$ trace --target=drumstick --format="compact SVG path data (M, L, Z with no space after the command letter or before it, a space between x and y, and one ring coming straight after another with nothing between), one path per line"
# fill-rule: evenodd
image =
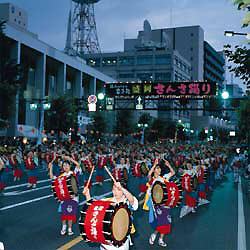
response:
M116 180L115 179L107 167L108 166L104 166L104 167L108 174L110 176L114 183L116 183Z
M92 169L89 177L86 185L87 189L89 187L90 181L92 177L94 170L94 168L96 167L92 166Z

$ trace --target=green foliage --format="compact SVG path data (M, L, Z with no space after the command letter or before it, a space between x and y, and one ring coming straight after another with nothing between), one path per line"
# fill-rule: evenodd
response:
M228 59L228 61L233 63L234 64L228 67L230 71L230 72L234 72L235 76L240 78L243 82L243 83L247 85L247 87L250 87L250 49L249 49L245 46L241 47L239 46L235 46L234 51L231 47L231 45L226 45L224 51Z
M222 99L220 98L210 98L212 99L205 100L203 106L204 104L204 108L208 110L221 110L223 107ZM221 111L211 111L210 113L216 116L217 116L221 115Z
M95 111L92 117L94 121L92 125L91 126L92 129L96 131L99 131L99 133L105 133L106 131L106 125L105 118L102 112L101 111L97 111L96 113Z
M138 121L138 123L143 124L150 124L150 123L152 119L149 113L143 113L140 117Z
M239 108L240 106L240 100L238 99L232 99L231 102L231 106L235 108Z
M219 128L218 131L218 140L219 138L220 142L225 143L227 143L229 136L229 132L227 130Z
M199 132L198 137L200 141L204 141L207 137L207 134L205 133L205 129L203 129Z
M128 134L133 132L134 125L132 119L132 111L128 110L121 110L123 111L118 111L116 117L116 122L115 129L116 133L124 135L128 135Z
M249 100L241 101L239 110L238 111L239 120L240 136L241 138L246 139L249 135L250 137L250 128L249 130L250 122L250 100L248 99Z
M52 101L50 110L45 112L45 130L54 130L59 134L60 131L65 132L69 132L67 131L71 128L76 128L77 126L77 108L74 101L75 100L70 97L66 96L62 96L58 98L53 100Z
M16 63L16 59L10 59L10 55L11 41L4 35L5 22L1 20L0 25L0 105L0 118L7 120L9 117L14 107L15 102L14 102L17 91L21 86L24 79L23 71L20 65ZM2 127L1 124L1 122L0 127Z
M169 138L173 139L175 136L176 127L176 123L171 121L167 121L158 118L154 119L152 125L150 129L156 132L150 133L149 137L153 137L155 141L156 140L162 138Z
M250 23L250 0L233 0L233 2L236 6L237 4L238 10L243 10L247 12L244 17L242 23L242 27L247 27Z

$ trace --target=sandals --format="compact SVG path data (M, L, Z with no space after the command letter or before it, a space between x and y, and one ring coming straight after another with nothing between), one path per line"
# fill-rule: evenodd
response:
M63 230L61 230L61 235L65 235L66 234L66 230L61 229Z
M70 236L74 234L74 233L70 228L68 231L68 235Z
M153 245L156 238L156 234L154 233L152 233L149 239L149 244L152 245Z
M163 247L167 247L167 244L161 239L160 238L158 242L159 246Z

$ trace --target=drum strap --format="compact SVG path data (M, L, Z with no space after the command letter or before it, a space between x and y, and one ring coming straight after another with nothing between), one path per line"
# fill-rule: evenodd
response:
M107 247L106 249L102 243L101 248L103 250L108 250Z

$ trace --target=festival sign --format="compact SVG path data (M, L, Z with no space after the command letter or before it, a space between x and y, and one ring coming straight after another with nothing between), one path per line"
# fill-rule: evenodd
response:
M135 96L145 96L145 98L164 98L168 99L175 98L206 98L214 96L217 94L217 84L214 82L158 82L160 83L154 82L155 83L149 82L143 83L108 83L105 85L106 95L110 97L132 98Z

